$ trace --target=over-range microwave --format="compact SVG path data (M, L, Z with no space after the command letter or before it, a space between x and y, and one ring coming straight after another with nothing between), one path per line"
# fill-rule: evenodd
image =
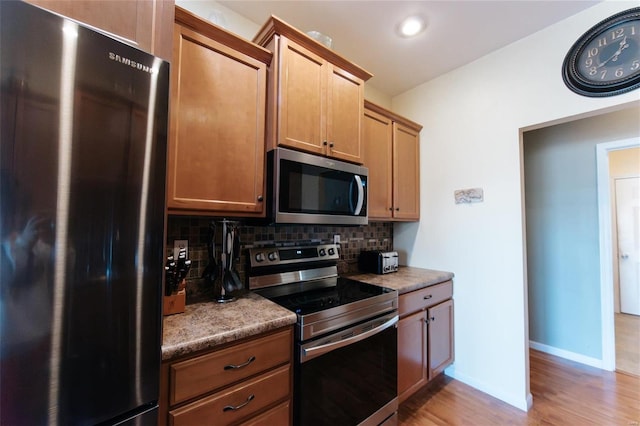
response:
M368 223L367 208L367 188L368 168L337 160L283 148L276 148L267 154L268 162L268 200L271 219L274 223L309 224L361 225Z

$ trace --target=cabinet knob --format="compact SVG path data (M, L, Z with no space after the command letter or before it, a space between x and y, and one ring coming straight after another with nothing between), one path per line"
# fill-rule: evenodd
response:
M401 210L399 208L395 208L396 212L397 211Z
M325 140L323 142L324 147L325 146L329 143Z
M260 195L257 197L257 201L260 202L264 201L263 200L263 196L261 195Z
M430 294L423 297L425 298L422 299L427 300L432 298L432 295Z
M391 207L389 207L389 211L393 211L393 208Z
M435 317L432 316L430 319L430 321L435 321Z
M329 144L329 147L332 148L334 147L334 143L333 142Z

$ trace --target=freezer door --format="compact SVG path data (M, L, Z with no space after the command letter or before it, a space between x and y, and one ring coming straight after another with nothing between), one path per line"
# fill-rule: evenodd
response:
M161 304L168 93L168 64L144 52L23 2L0 1L1 174L0 327L0 424L93 424L126 418L154 407L158 399L161 332Z

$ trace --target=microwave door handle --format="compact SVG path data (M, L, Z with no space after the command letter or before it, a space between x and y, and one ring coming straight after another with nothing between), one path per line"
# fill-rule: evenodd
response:
M364 202L364 197L365 195L361 177L358 175L354 175L354 180L355 180L358 191L358 197L356 205L354 209L351 210L353 210L353 214L356 216L360 215L361 210Z
M350 212L355 213L355 207L353 203L353 192L354 183L355 179L352 179L349 184L349 195L348 199Z

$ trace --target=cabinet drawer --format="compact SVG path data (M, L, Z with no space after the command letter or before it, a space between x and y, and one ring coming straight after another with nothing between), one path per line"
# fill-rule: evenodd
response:
M452 297L453 291L453 284L451 280L445 282L400 295L399 300L399 315L402 316L437 304Z
M280 425L285 426L291 424L291 407L290 400L273 408L268 411L240 424L243 426L269 426Z
M257 412L272 404L289 397L290 391L290 365L286 365L277 369L259 376L254 379L239 384L175 410L169 411L170 425L174 426L199 425L207 424L224 425L236 422Z
M237 345L199 357L175 363L170 366L170 377L169 400L171 405L182 402L251 376L273 367L290 362L292 351L292 333L290 329L285 331Z

